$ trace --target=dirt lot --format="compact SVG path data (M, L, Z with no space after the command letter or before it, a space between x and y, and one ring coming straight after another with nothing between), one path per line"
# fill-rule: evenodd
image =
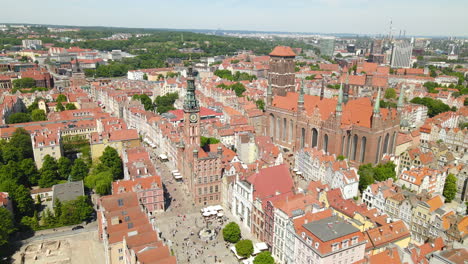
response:
M105 263L103 245L97 240L97 231L89 231L91 232L86 232L68 235L55 238L41 240L32 242L23 246L20 251L13 256L14 259L13 264L29 263L42 264L49 264L53 263L60 264L70 263L83 264ZM23 257L24 263L22 260Z

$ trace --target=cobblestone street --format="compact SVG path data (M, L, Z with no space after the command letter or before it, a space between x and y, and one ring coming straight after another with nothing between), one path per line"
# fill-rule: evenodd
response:
M202 241L198 235L201 229L208 226L201 214L202 207L198 208L194 206L191 196L187 188L183 182L177 182L172 179L171 171L162 163L158 159L152 158L154 163L158 169L169 195L168 197L171 201L168 205L166 212L156 216L156 224L162 234L162 239L165 239L167 244L171 247L177 257L178 263L238 263L237 259L229 249L232 245L224 242L221 229L226 223L230 222L232 218L229 212L223 212L225 215L222 220L214 219L208 224L209 228L217 231L217 236L212 240L208 241ZM249 233L242 232L243 237L251 238Z

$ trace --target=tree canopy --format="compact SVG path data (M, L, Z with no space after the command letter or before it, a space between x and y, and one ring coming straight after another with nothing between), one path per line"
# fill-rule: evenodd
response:
M207 137L201 136L200 140L200 144L202 148L206 146L207 145L212 144L216 144L220 142L220 140L212 137Z
M151 99L148 95L144 94L139 95L137 94L136 94L132 96L133 101L134 100L139 100L143 105L145 110L148 111L154 111L154 105Z
M32 78L26 77L28 78L24 78L13 80L13 87L18 89L25 88L32 88L36 87L36 84L34 79Z
M455 198L457 191L457 178L452 174L448 174L446 178L444 187L443 192L443 196L447 199L444 201L448 202L450 202Z
M31 116L31 120L34 121L43 121L47 120L47 116L44 110L40 109L34 109L36 110L32 110Z
M171 110L175 110L174 104L177 99L179 98L178 93L169 93L163 96L157 96L155 100L155 103L157 107L157 111L159 114L167 112Z
M265 251L260 253L254 258L253 263L254 264L274 264L274 259L269 251Z
M251 240L241 240L236 243L235 247L238 255L242 257L247 258L251 256L251 255L254 251L253 244Z
M391 88L387 88L385 92L385 99L395 99L397 97L395 89Z
M418 97L415 97L409 102L422 105L428 107L428 115L429 117L433 117L441 113L451 111L456 111L456 107L451 107L444 103L440 100L427 97L422 98Z
M223 236L224 240L229 242L232 243L237 243L240 239L241 232L239 227L237 223L233 222L229 222L223 229Z
M364 164L359 167L358 173L360 176L359 184L359 188L361 192L365 190L367 186L372 184L376 181L384 181L390 178L396 179L396 174L395 169L396 165L392 162L388 162L383 164L379 164L375 167L372 166L372 164Z
M27 113L17 112L19 113L14 113L8 116L7 121L8 124L22 123L31 122L31 116Z
M7 244L10 234L12 234L15 230L13 219L13 218L10 211L3 207L0 207L0 247L1 247Z

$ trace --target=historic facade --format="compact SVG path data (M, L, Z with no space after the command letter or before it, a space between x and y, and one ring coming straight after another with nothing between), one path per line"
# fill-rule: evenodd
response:
M369 163L378 163L382 158L384 154L393 154L396 146L396 140L399 129L400 117L403 101L399 100L398 109L390 109L380 108L380 90L374 104L370 98L363 98L349 99L349 85L340 88L338 99L334 98L324 98L322 89L320 96L305 95L302 84L299 93L287 91L283 96L281 92L274 92L273 85L277 83L272 78L267 92L266 123L264 133L272 138L273 142L288 150L293 152L306 147L316 147L332 154L346 156L352 164ZM271 60L276 64L289 64L289 61L276 60L274 55ZM275 65L279 68L288 66Z
M184 114L183 135L180 142L178 150L178 167L192 194L195 205L219 204L221 200L221 196L222 170L221 164L222 150L220 146L212 145L207 145L202 148L200 145L200 109L199 104L195 96L195 80L191 66L188 71L187 84L187 91L184 102L183 108Z

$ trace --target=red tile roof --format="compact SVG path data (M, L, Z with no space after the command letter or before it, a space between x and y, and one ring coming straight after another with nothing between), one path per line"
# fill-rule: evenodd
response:
M277 193L285 193L293 191L294 185L289 169L286 164L280 165L262 169L257 173L251 176L246 180L254 186L254 196L261 199L269 197L274 195Z
M292 49L290 47L286 46L278 46L273 49L273 51L268 55L272 56L287 57L295 57L296 55Z

